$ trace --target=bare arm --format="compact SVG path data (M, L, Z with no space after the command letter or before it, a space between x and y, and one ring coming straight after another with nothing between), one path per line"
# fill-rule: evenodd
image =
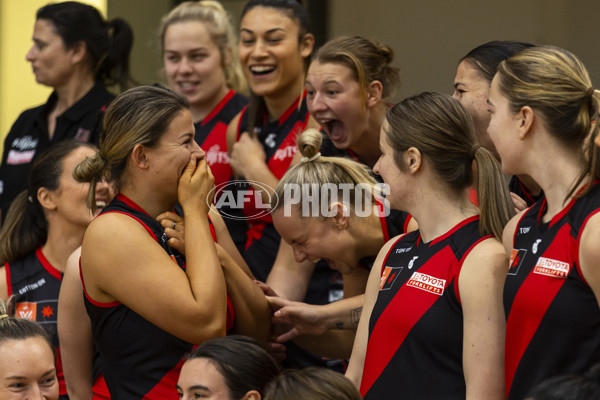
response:
M466 385L466 399L505 399L504 362L505 326L505 317L502 296L504 284L508 267L508 259L501 244L495 239L486 239L475 247L466 258L459 276L459 288L463 312L464 335L463 340L463 367Z
M598 246L600 235L600 213L598 213L589 219L581 235L579 251L580 266L583 276L594 293L598 303L600 306L600 270L599 265L600 261L600 246Z
M64 374L69 398L73 400L91 400L93 395L92 391L93 369L93 347L91 325L85 307L83 299L83 290L79 275L79 259L81 248L78 248L68 259L61 285L58 307L58 330Z
M5 301L7 300L8 296L8 283L6 273L6 269L4 265L0 266L0 300Z
M186 219L185 228L186 267L183 271L137 221L122 214L108 213L96 218L89 226L84 239L82 251L82 272L88 293L94 300L105 303L119 301L158 327L190 343L199 343L225 334L226 308L226 284L206 217L208 210L205 199L214 181L204 159L199 161L197 170L195 160L191 160L179 182L179 199L184 209Z
M278 253L273 266L267 278L267 284L281 297L290 300L299 301L303 301L306 295L307 289L315 267L314 263L308 260L300 263L296 262L292 247L282 239L280 242Z
M361 317L359 322L348 368L346 372L346 377L352 381L356 387L360 389L369 334L369 323L372 311L378 296L381 277L381 273L382 265L389 250L396 242L400 236L399 236L387 242L380 251L374 263L369 276L366 288L364 305Z

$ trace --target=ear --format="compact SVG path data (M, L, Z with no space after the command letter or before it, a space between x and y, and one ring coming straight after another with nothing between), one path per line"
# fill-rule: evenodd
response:
M517 121L519 125L519 138L521 141L524 140L532 129L536 116L532 108L527 106L522 107L517 116Z
M85 58L87 51L87 47L84 41L78 41L70 49L72 53L71 59L74 65L75 64L82 62Z
M259 392L255 390L250 390L252 391L247 392L241 400L261 400L261 396Z
M147 148L141 144L136 144L133 149L130 157L134 165L139 168L143 170L148 169L149 165L147 152Z
M314 35L310 33L305 33L307 34L304 34L300 41L300 54L302 58L306 58L310 56L312 54L314 46L315 40Z
M369 85L367 89L367 107L373 107L380 102L382 98L383 86L380 81L374 79Z
M418 149L414 147L410 147L404 154L405 161L405 165L408 167L408 171L413 174L419 171L422 165L422 155Z
M339 202L334 202L329 205L329 211L334 213L333 220L332 220L338 230L348 229L350 210L349 206L343 203L338 201Z
M37 195L37 199L43 208L49 210L53 210L57 208L54 191L51 191L43 187L38 189Z

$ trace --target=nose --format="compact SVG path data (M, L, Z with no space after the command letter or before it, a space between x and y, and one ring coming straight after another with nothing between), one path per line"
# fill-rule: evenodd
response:
M460 101L461 98L460 93L459 91L455 89L453 92L453 93L452 97L457 100Z
M193 149L192 147L192 153L197 154L198 156L198 158L200 158L204 157L206 153L205 152L198 144L194 139Z
M190 60L186 57L182 57L178 64L178 72L185 74L186 73L190 73L192 70L192 66Z
M308 104L309 112L312 114L319 112L326 111L328 107L327 106L322 97L318 91L315 91L313 97L308 100Z
M378 174L376 175L380 175L379 172L379 165L381 158L380 156L377 161L373 168L373 173Z
M251 56L255 58L260 58L266 56L266 49L264 41L260 39L257 39L251 51Z
M307 259L307 254L305 253L296 246L293 246L293 250L295 259L299 264Z
M36 50L35 49L35 45L32 45L26 54L26 61L31 62L35 59L35 54Z
M112 192L112 185L104 178L96 183L96 192L99 193L104 194L108 194Z

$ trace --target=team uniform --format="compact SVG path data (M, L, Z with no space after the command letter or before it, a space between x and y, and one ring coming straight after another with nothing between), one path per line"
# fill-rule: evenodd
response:
M195 123L195 139L199 146L205 151L207 162L215 179L216 194L214 202L222 215L231 237L241 254L246 241L246 233L248 226L243 217L243 211L229 205L225 202L219 203L219 188L235 189L235 185L226 185L232 178L233 172L230 166L227 144L227 130L230 122L248 103L247 99L239 93L229 90L225 96L209 114L201 121Z
M269 123L264 116L264 125L256 129L256 136L263 146L266 156L266 162L269 169L277 179L281 178L290 166L292 159L298 149L296 143L297 137L306 127L310 116L308 110L304 93L301 99L297 98L281 116L278 120ZM249 226L245 248L243 255L251 271L258 280L265 281L268 274L274 262L279 247L280 237L273 225L272 219L262 206L259 192L247 184L245 188L246 194L252 201L244 201L244 212L248 220ZM246 106L242 112L237 132L238 137L248 130L248 110Z
M595 184L589 193L578 199L574 199L558 214L545 224L542 220L547 205L545 200L538 202L524 213L515 230L511 263L504 289L504 303L507 316L506 347L506 372L507 392L509 399L523 399L530 389L549 377L570 374L582 374L600 359L600 312L597 299L581 273L579 258L579 240L589 218L600 210L600 185Z
M466 391L462 362L463 344L463 317L458 282L458 278L465 258L478 243L492 236L482 236L479 231L479 217L475 216L463 220L447 233L428 243L423 243L419 231L410 232L397 240L388 253L383 263L378 296L369 321L369 335L360 390L365 399L379 399L400 397L410 399L465 399Z
M97 83L88 93L57 118L53 137L49 137L47 117L58 100L55 91L51 94L46 104L23 112L13 125L5 140L2 161L0 168L0 206L4 217L11 202L21 191L25 190L28 176L31 165L36 156L49 147L63 140L72 139L84 142L98 143L102 116L107 107L115 96L108 92L101 83Z
M516 175L513 175L509 183L509 191L514 193L524 200L527 204L527 207L531 207L536 202L544 197L543 191L536 195L533 195L529 190L519 179Z
M184 361L183 357L193 349L193 345L170 334L153 324L120 302L100 303L90 298L86 291L84 299L85 305L92 324L93 337L102 358L102 371L112 398L119 399L179 399L176 386L181 367ZM136 204L120 193L101 213L115 212L127 215L139 222L182 269L186 266L183 257L168 246L166 234L160 224ZM232 328L234 315L232 304L228 296L227 307L227 330ZM211 230L215 239L214 230L211 223Z
M63 375L57 329L57 321L58 299L62 277L62 273L50 264L39 247L35 252L18 260L5 263L5 269L8 291L8 296L15 296L14 300L16 309L15 316L35 321L45 328L51 335L53 344L57 350L57 373L61 398L66 398L67 393Z

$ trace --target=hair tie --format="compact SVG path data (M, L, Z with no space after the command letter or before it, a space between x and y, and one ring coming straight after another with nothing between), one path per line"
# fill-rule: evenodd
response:
M596 90L595 90L593 86L589 87L586 93L586 97L591 97L589 98L593 97L594 94Z
M303 157L301 158L301 162L308 162L316 160L317 158L321 156L321 153L319 152L318 151L315 155L309 158L307 157Z
M1 316L0 314L0 320L5 319L3 318L7 318L10 316L6 314L2 314Z
M477 144L477 146L476 144L472 153L472 158L475 159L476 154L482 147L481 145Z
M33 199L31 195L30 194L27 198L28 202L32 204L33 204Z

